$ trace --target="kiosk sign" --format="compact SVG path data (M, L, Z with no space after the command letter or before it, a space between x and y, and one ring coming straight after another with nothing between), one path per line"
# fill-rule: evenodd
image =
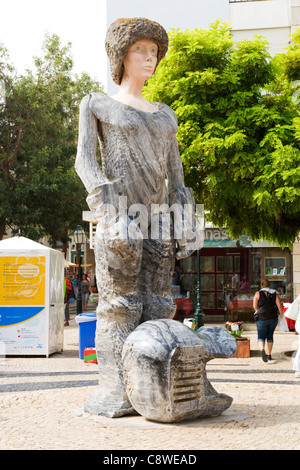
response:
M0 306L25 305L44 305L45 299L45 256L39 256L29 257L23 256L5 256L0 258L0 271L2 279L0 285Z
M22 350L28 353L33 350L42 349L44 345L45 328L44 327L45 305L45 267L46 263L45 256L0 256L0 341L4 342L9 350Z

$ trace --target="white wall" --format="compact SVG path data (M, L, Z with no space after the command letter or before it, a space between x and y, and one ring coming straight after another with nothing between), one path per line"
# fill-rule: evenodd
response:
M300 0L265 0L258 1L230 3L229 14L235 40L252 39L256 33L266 38L270 44L270 51L271 55L282 52L288 45L291 38L291 34L300 26Z
M229 10L231 24L234 31L243 30L277 28L288 27L291 23L291 0L266 0L264 1L236 2L230 3Z
M273 55L284 52L284 50L288 45L290 38L291 31L290 27L282 27L284 28L261 29L247 30L243 30L233 31L233 37L236 42L241 41L245 39L253 39L256 33L257 34L265 38L266 38L270 45L269 50L270 54Z

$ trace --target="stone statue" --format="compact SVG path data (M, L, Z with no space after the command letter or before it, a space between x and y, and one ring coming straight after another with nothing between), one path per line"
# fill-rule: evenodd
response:
M195 226L193 190L184 187L184 176L176 139L177 119L171 108L162 103L151 103L142 98L142 90L145 83L152 75L168 49L168 37L164 28L157 23L144 18L123 18L115 21L108 30L106 38L106 48L114 81L121 87L113 98L100 93L92 93L85 97L80 106L79 136L76 169L88 192L87 202L98 224L94 244L97 285L100 296L97 311L96 345L99 371L99 386L85 405L85 410L91 413L115 417L136 412L128 398L124 381L122 361L122 350L125 340L141 323L151 320L174 318L175 310L171 289L175 258L187 257L200 246ZM101 167L97 158L98 140L101 154ZM170 207L175 208L173 214L168 211ZM183 210L188 207L188 217Z

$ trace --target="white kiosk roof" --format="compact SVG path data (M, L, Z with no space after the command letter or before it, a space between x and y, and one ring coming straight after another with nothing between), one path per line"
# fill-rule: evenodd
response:
M46 246L24 237L20 236L10 238L0 241L0 251L5 250L27 250L25 251L32 250L51 250L53 249Z

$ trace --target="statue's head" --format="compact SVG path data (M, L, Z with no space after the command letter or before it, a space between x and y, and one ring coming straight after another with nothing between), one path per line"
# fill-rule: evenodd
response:
M109 28L106 35L105 45L110 64L112 78L115 83L120 85L122 78L124 69L123 64L124 59L130 47L134 45L138 40L147 39L153 41L158 45L157 65L166 54L168 47L168 35L164 28L156 22L143 18L120 18L113 22Z

